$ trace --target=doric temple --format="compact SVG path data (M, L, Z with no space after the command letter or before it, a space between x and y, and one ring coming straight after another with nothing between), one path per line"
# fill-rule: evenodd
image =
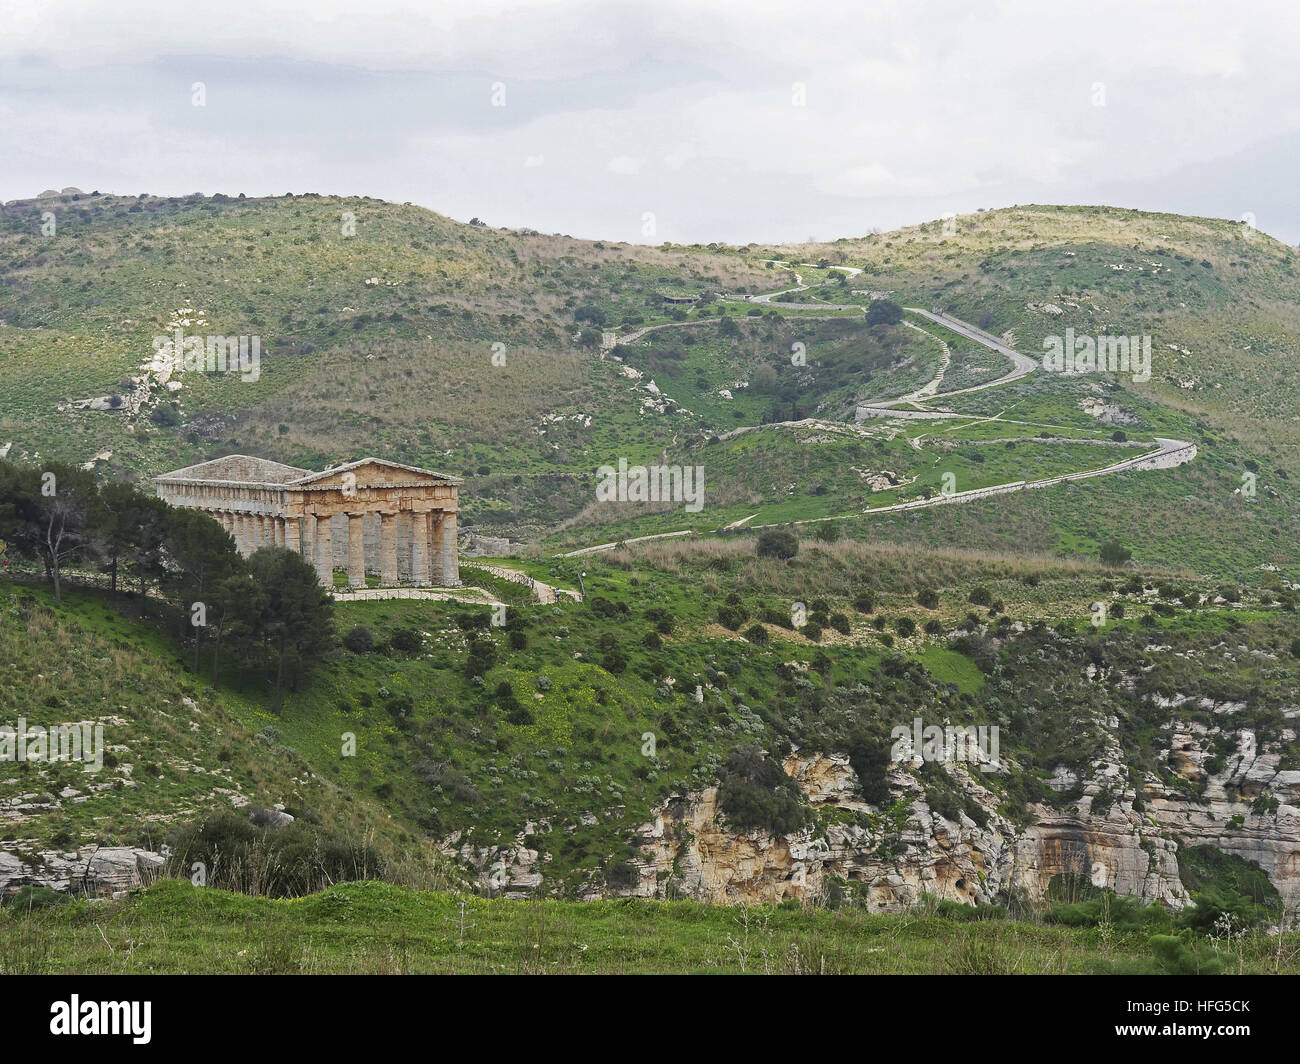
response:
M318 472L242 455L232 455L185 468L154 478L157 494L171 505L203 510L221 523L234 538L238 549L246 556L263 546L287 546L314 565L324 586L332 588L335 569L347 571L349 587L365 587L367 573L377 575L380 585L458 586L457 521L459 477L370 457Z

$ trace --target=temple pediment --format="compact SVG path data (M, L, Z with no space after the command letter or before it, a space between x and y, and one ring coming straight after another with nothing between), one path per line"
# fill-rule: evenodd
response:
M299 488L383 488L425 485L460 485L460 478L430 470L374 458L366 458L302 477L294 482L293 486Z

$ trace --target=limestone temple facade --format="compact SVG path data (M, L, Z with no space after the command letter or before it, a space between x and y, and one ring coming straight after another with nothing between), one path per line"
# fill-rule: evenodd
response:
M231 455L185 468L153 478L157 494L169 504L204 511L224 526L245 556L266 545L293 548L315 567L323 585L332 588L335 568L347 571L349 587L365 587L367 573L377 575L380 585L459 586L457 554L458 477L370 457L318 472L242 455Z

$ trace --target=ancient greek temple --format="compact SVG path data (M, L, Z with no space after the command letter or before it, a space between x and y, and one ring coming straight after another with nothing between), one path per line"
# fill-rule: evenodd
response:
M346 570L349 587L365 587L367 573L377 577L380 585L458 586L457 519L459 478L371 457L317 472L243 455L232 455L185 468L153 478L157 494L169 504L205 511L224 526L245 556L264 546L283 546L297 551L315 567L323 585L333 588L335 570Z

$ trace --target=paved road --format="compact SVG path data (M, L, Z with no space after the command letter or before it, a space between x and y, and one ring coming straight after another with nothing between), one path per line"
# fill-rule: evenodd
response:
M1133 470L1168 468L1192 461L1198 452L1195 443L1167 438L1155 438L1156 448L1142 455L1102 467L1030 482L1021 481L941 495L825 518L798 520L781 524L804 525L874 514L967 502L988 496L1062 484L1067 482ZM996 380L938 395L933 400L997 387L1025 377L1039 368L1037 362L1007 346L998 338L966 322L943 313L914 308L904 308L1006 356L1013 364L1011 371ZM904 397L859 406L859 417L864 409L878 411L878 416L945 418L959 416L950 412L915 410L892 410L895 404L918 401L916 392ZM692 535L693 529L631 538L582 548L558 556L572 557L612 550L620 543L630 544ZM770 524L747 526L753 530L780 526ZM789 305L803 308L806 304L771 304L775 306ZM750 301L762 301L757 297L750 297Z

